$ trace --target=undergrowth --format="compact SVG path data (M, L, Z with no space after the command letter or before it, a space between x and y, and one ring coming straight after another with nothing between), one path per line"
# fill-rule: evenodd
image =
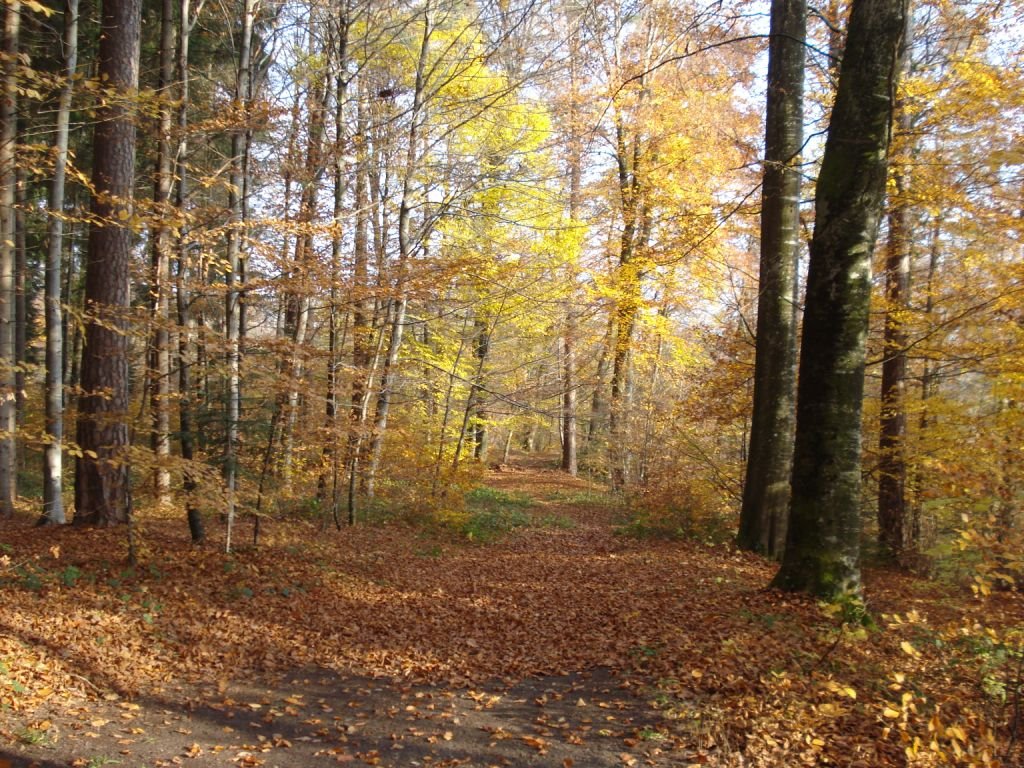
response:
M512 531L530 524L531 519L527 511L534 504L530 498L522 494L511 494L485 486L481 486L468 492L465 497L465 512L457 517L456 524L457 530L469 540L486 543L494 540Z

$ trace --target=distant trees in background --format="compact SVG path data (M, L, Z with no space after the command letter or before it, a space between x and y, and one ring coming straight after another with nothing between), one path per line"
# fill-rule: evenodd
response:
M856 205L833 185L844 172L865 180L858 166L819 170L824 132L846 129L842 80L846 16L840 7L808 17L801 3L774 1L772 30L738 6L654 2L451 3L200 1L52 5L9 1L3 6L3 104L0 110L0 385L0 513L23 506L49 522L122 523L129 515L186 514L194 541L205 537L204 518L223 513L236 541L269 515L316 515L338 525L389 508L425 515L456 505L484 468L516 451L559 452L564 470L609 481L647 525L675 534L732 528L741 509L740 544L783 558L796 338L828 323L819 314L856 282L856 326L836 364L867 374L862 394L850 388L843 429L861 466L844 465L843 539L876 538L880 552L905 565L947 549L962 530L975 547L1009 552L1020 537L1021 317L1021 48L1019 3L915 4L906 27L894 93L874 79L870 99L892 133L887 183L874 176L880 246L856 243L857 262L828 262L820 250ZM803 408L833 375L803 371ZM805 433L831 439L828 422L804 409ZM806 316L800 291L804 242L812 249ZM828 455L798 439L798 477L804 462ZM890 143L875 132L859 163ZM75 459L75 483L66 483L63 454ZM823 276L812 265L843 263Z

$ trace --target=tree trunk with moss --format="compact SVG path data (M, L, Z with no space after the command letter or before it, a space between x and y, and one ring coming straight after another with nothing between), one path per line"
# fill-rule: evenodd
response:
M815 229L812 237L799 372L797 420L788 535L782 566L772 583L782 589L807 592L831 599L860 592L861 416L871 283L871 258L879 226L884 195L899 54L907 10L905 0L854 0L840 77L817 188Z

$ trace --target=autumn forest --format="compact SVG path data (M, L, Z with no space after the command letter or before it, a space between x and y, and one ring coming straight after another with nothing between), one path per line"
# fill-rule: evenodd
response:
M0 766L134 764L313 765L329 760L377 765L1018 765L1024 718L1024 302L1024 7L1015 0L761 0L4 0L0 93ZM185 716L195 737L169 744L157 708ZM317 731L304 709L354 711ZM525 717L509 703L523 699L552 719Z

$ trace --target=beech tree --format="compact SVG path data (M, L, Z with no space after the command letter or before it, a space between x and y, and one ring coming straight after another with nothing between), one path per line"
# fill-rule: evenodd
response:
M800 156L803 140L803 87L807 9L804 0L772 0L762 198L758 308L752 421L738 540L741 547L773 557L780 557L785 542L792 454L796 379L797 281L800 242L799 233Z
M899 53L905 29L906 0L853 0L837 93L818 180L800 359L790 521L782 565L772 584L780 588L831 597L860 593L861 419L871 284L871 259L882 213Z

